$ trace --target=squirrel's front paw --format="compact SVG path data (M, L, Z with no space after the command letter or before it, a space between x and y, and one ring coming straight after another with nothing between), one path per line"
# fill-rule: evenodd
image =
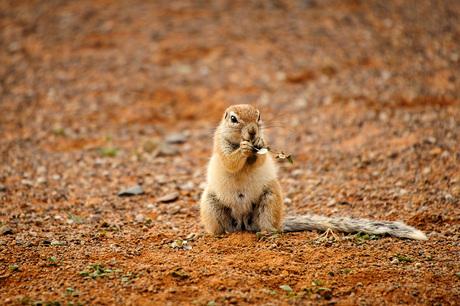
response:
M255 139L254 144L253 144L255 148L257 148L259 151L260 149L265 147L265 143L262 137L257 137L259 138Z
M246 141L242 141L240 144L240 148L241 148L243 154L247 156L253 154L253 146L250 142Z

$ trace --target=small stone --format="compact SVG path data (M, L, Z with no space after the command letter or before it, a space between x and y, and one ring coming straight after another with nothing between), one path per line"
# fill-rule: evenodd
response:
M61 177L59 174L54 174L52 177L53 180L58 181L62 178Z
M143 145L143 150L148 153L151 153L157 148L158 144L158 140L147 140Z
M158 139L153 139L155 140L149 140L145 142L143 148L145 152L150 153L151 153L154 157L175 155L180 153L178 149L173 145Z
M135 221L139 223L145 222L144 221L145 217L143 216L145 215L139 214L135 216Z
M180 194L177 192L173 192L168 194L167 194L161 197L157 198L157 201L160 202L166 203L175 201L179 198Z
M195 187L194 183L192 181L188 181L188 182L179 186L179 187L181 190L185 190L190 191L194 189Z
M442 149L438 147L436 148L435 148L429 151L429 155L432 156L436 156L441 154L442 153Z
M359 282L355 285L358 287L362 287L363 285L363 283Z
M33 186L33 182L31 180L23 179L22 178L21 183L22 185L27 186Z
M102 220L102 216L100 215L95 215L91 214L89 217L91 220L97 223L98 223Z
M453 196L449 193L448 193L443 197L447 200L452 200L453 198Z
M328 208L329 207L333 206L337 203L335 199L331 199L327 204Z
M424 175L428 175L431 174L432 171L430 167L425 167L427 168L424 168L422 172Z
M36 181L37 184L40 185L45 185L47 183L47 179L44 177L39 177Z
M130 187L117 193L118 196L127 196L143 194L144 192L143 188L141 186L137 185Z
M394 258L391 262L391 264L396 265L400 264L399 263L399 260L396 258Z
M287 197L284 199L284 203L288 205L292 203L292 199Z
M420 269L422 265L420 264L422 263L415 263L414 267L415 265L415 268Z
M158 147L156 152L154 152L154 155L157 156L167 156L176 155L180 153L180 151L174 146L170 144L164 143L160 143Z
M441 155L441 158L444 160L449 158L450 157L450 153L447 151L443 151Z
M1 227L0 228L0 236L3 235L15 234L14 230L9 226L5 225Z
M167 213L170 215L174 215L180 212L181 207L177 205L172 205L174 206L170 206L167 210Z
M423 141L428 144L435 144L436 142L436 138L432 137L428 137L423 140Z
M146 226L143 226L142 229L143 232L148 232L149 230L150 229Z
M57 246L61 245L64 245L65 243L61 241L56 240L52 240L50 244L53 245L59 245Z
M184 143L186 140L186 136L181 134L173 134L166 137L166 142L171 143Z
M195 240L198 236L198 234L193 232L189 234L186 238L186 240L191 241Z

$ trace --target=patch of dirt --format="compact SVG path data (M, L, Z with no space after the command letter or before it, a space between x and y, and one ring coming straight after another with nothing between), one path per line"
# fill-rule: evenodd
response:
M460 6L458 1L185 1L24 1L3 0L0 4L0 304L194 304L432 304L460 304L460 35ZM199 202L212 145L212 133L227 106L237 103L257 104L268 127L267 138L270 146L294 154L294 165L280 162L280 180L285 193L287 214L315 213L403 221L426 232L430 240L422 242L386 237L349 237L341 242L316 243L317 232L290 233L260 240L255 233L242 232L215 237L205 234L199 220ZM181 154L161 156L155 146L162 146L170 136ZM119 198L116 193L133 185L143 186L144 194ZM163 202L161 197L178 192L180 197L171 202Z

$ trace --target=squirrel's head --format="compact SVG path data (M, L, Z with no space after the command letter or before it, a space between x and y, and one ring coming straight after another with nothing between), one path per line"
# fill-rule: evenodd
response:
M228 108L225 112L222 120L224 125L227 129L227 131L231 133L233 138L237 141L245 140L250 142L254 141L257 137L261 136L262 122L260 116L259 110L253 106L245 104L239 105L234 105Z

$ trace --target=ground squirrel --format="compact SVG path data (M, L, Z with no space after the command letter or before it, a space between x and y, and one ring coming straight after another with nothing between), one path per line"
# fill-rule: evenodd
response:
M269 154L255 154L266 145L263 135L262 123L259 110L250 105L235 105L228 108L215 132L213 153L208 167L207 178L207 184L201 199L201 218L207 232L213 235L244 230L253 231L268 231L273 228L280 229L286 232L313 230L325 231L329 230L350 233L362 232L369 234L389 235L420 240L427 240L426 234L418 230L399 222L382 221L344 217L327 217L316 215L291 216L284 218L284 201L280 184L277 178L277 168Z

